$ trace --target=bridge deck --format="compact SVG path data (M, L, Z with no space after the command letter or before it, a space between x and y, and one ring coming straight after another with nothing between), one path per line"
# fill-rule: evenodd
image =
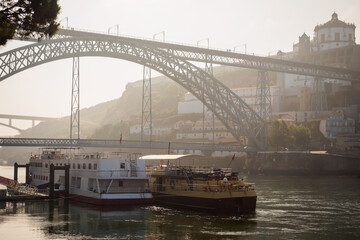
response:
M129 148L152 149L188 150L218 151L227 151L242 152L255 151L247 146L235 145L214 144L191 143L169 142L143 141L121 140L121 144L119 140L90 139L60 139L38 138L0 138L0 146L25 147L77 147L108 148Z

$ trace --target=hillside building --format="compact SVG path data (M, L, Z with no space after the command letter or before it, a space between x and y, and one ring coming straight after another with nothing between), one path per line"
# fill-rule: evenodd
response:
M201 113L203 112L203 106L202 102L189 92L185 94L184 100L178 103L178 114ZM248 87L246 88L235 88L231 89L234 93L242 99L245 103L254 108L256 108L256 87ZM272 111L277 112L279 111L279 88L276 86L271 86L270 89L271 101L272 107ZM207 115L212 115L211 113L207 113Z
M335 111L330 114L330 118L325 120L321 120L320 125L320 130L325 137L331 139L333 139L337 137L337 135L350 134L355 134L355 119L345 118L343 111L339 110Z

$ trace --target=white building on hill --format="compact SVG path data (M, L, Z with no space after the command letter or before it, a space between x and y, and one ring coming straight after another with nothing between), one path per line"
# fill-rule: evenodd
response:
M185 96L184 100L179 102L178 105L178 114L201 113L203 112L203 106L202 102L189 92L184 95ZM230 89L238 96L247 104L254 108L255 107L256 99L256 87L250 87L246 88L236 88ZM279 99L279 88L276 86L272 86L271 88L270 86L270 91L273 111L278 111Z

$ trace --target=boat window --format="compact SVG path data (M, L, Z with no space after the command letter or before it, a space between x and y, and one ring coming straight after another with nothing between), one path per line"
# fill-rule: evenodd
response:
M88 169L92 169L91 163L88 164Z
M95 171L97 168L97 164L95 162L94 167Z
M81 179L82 178L78 177L76 179L76 188L80 189L81 185Z
M86 163L83 163L83 169L86 169Z
M73 177L71 179L71 187L74 188L76 184L76 179L77 178Z
M125 169L125 163L121 162L120 164L120 168L123 169Z

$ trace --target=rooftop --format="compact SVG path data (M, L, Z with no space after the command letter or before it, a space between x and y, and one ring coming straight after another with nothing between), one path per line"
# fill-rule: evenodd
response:
M337 13L334 12L332 15L332 16L331 20L321 25L317 25L314 30L314 31L318 31L319 29L326 28L340 27L347 28L351 28L355 29L356 28L354 24L352 24L346 23L338 19L338 17Z

